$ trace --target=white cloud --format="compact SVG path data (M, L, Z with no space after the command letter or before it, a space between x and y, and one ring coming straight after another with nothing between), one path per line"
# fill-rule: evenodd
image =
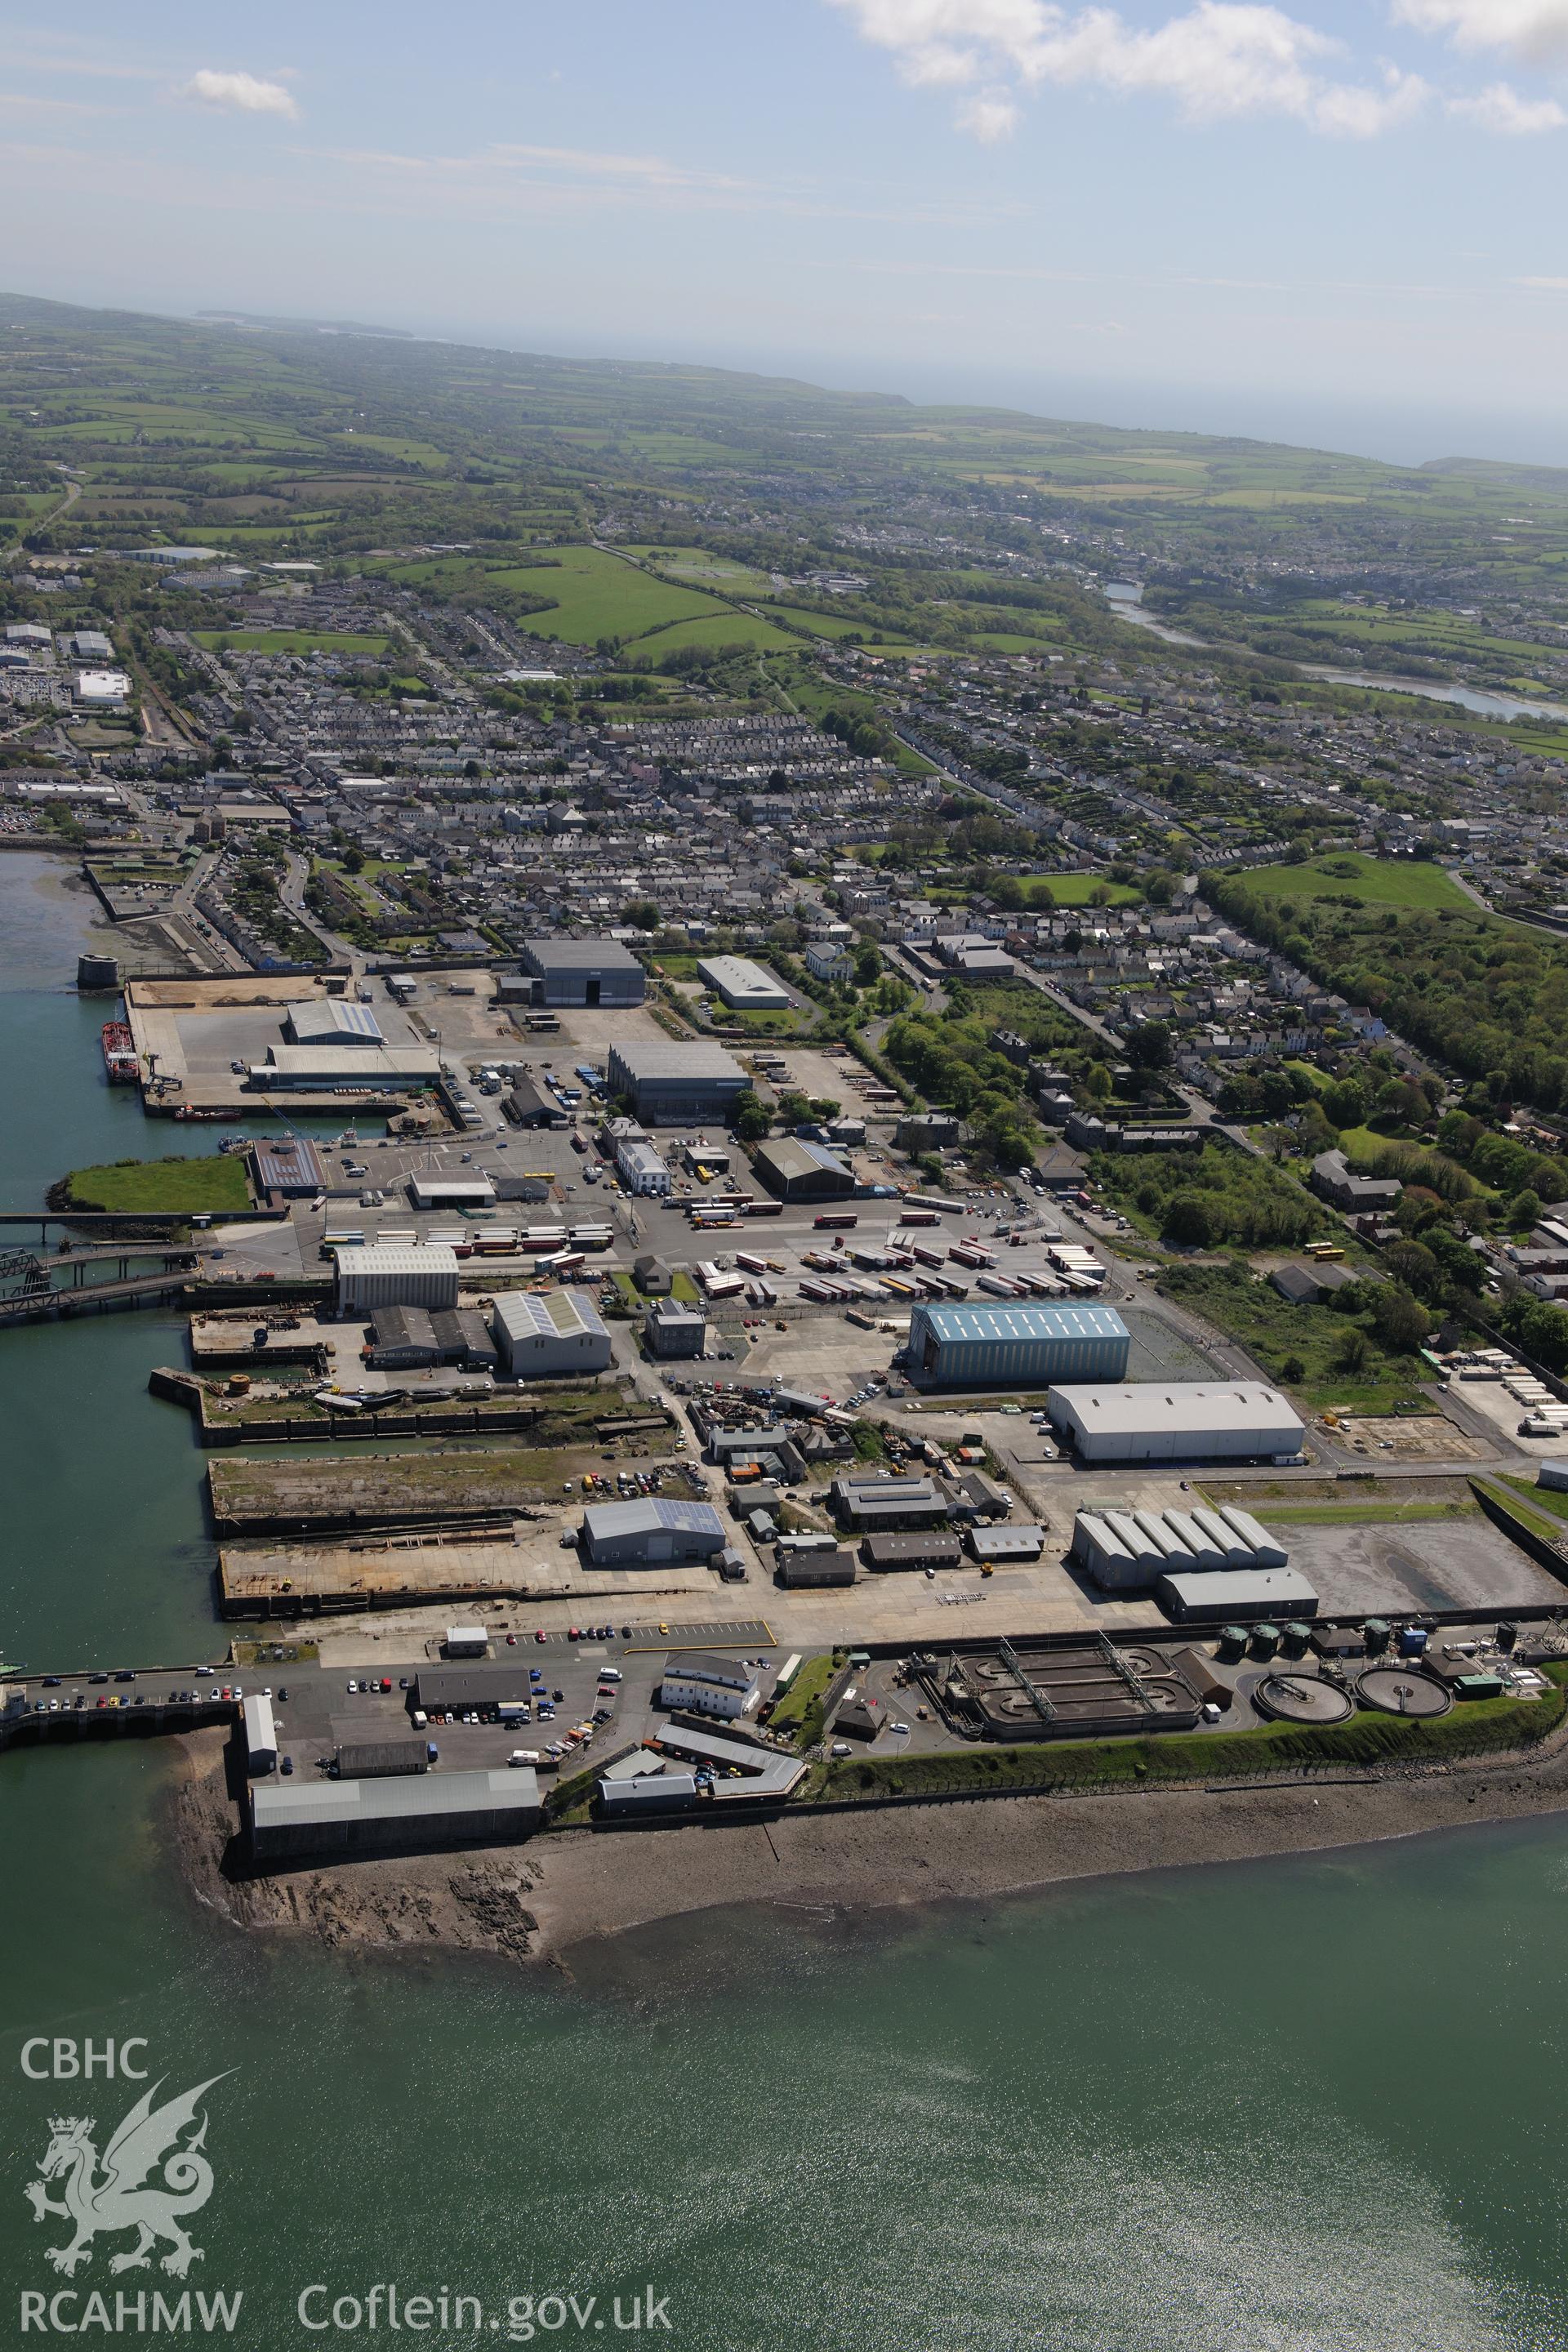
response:
M281 81L262 79L247 72L204 68L197 71L177 94L207 106L228 110L297 118L299 110L292 94Z
M959 128L972 134L984 143L995 143L1010 136L1017 125L1021 114L1016 101L1005 92L994 91L968 96L958 104L955 118Z
M1018 117L1014 92L1047 84L1098 88L1119 95L1163 94L1191 121L1273 114L1293 119L1327 136L1367 137L1417 110L1430 94L1421 78L1387 68L1376 86L1339 80L1327 69L1341 44L1263 0L1208 0L1150 30L1133 28L1111 7L1093 4L1072 14L1051 0L829 0L849 16L864 38L893 55L902 79L912 85L979 89L958 106L958 126L987 140L1005 136ZM1460 5L1460 0L1407 0L1413 5Z
M1488 86L1472 98L1450 100L1447 110L1452 114L1471 120L1483 129L1502 136L1528 136L1560 130L1568 122L1568 113L1555 100L1527 100L1505 81Z
M1394 19L1422 31L1449 35L1460 49L1505 48L1534 63L1568 56L1568 0L1393 0Z

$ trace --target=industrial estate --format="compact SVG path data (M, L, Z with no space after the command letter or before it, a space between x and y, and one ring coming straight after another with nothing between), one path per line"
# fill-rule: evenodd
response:
M236 1881L454 1848L1065 1787L1429 1766L1538 1747L1568 1706L1568 992L1556 594L1513 552L1455 575L1394 469L1342 466L1350 506L1114 505L1112 451L1065 490L1050 430L1008 424L1019 480L1002 504L984 418L889 459L825 395L735 391L730 454L565 468L510 413L490 415L481 467L458 353L362 352L360 458L271 439L221 467L206 443L307 380L330 407L352 344L117 322L194 423L180 446L123 440L136 406L83 314L17 301L0 368L20 513L0 666L0 845L48 850L93 893L100 928L79 967L83 1052L59 1089L118 1088L128 1150L4 1207L0 1347L67 1319L86 1359L113 1315L158 1308L171 1339L151 1388L201 1450L216 1556L210 1656L17 1661L0 1687L0 1743L225 1732L220 1862ZM1303 662L1341 625L1371 642L1405 614L1397 696ZM820 473L773 469L778 407L826 434ZM1508 480L1504 494L1568 547L1562 492ZM418 377L421 457L385 456L410 394ZM700 399L629 371L617 401ZM1502 636L1517 709L1488 709Z

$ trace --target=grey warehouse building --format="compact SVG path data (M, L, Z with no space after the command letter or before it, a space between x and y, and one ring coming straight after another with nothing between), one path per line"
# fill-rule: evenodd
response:
M1226 1460L1289 1461L1300 1454L1305 1426L1283 1396L1263 1383L1240 1381L1228 1384L1148 1382L1134 1386L1052 1386L1047 1402L1052 1425L1068 1439L1081 1460L1095 1462Z
M647 978L642 965L620 942L609 938L540 940L523 947L519 959L521 972L532 982L531 1001L544 1006L635 1006L644 1003Z
M916 1305L911 1317L907 1362L911 1379L925 1387L1047 1387L1064 1381L1121 1381L1126 1376L1131 1341L1127 1328L1114 1309L1097 1306L997 1305Z
M681 1560L705 1560L725 1548L726 1538L720 1515L710 1505L656 1498L589 1507L584 1513L582 1538L589 1559L596 1566L641 1566Z
M752 1083L740 1064L722 1047L709 1042L682 1042L662 1039L610 1044L607 1066L607 1090L612 1097L630 1096L637 1119L648 1126L725 1123L735 1100Z
M268 1781L248 1790L251 1851L258 1862L313 1853L353 1853L497 1843L526 1836L542 1816L537 1778L531 1769L502 1768L381 1778Z
M759 1145L754 1157L754 1170L773 1194L781 1200L821 1200L850 1197L857 1188L854 1174L838 1155L823 1146L800 1138L788 1137Z

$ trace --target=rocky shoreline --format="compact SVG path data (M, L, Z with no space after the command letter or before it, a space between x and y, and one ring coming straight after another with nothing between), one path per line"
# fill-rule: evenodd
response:
M684 1825L613 1833L579 1830L538 1838L522 1846L345 1863L252 1877L226 1875L221 1864L235 1822L225 1782L224 1733L192 1736L173 1800L174 1832L184 1872L198 1900L245 1930L307 1936L331 1948L468 1953L570 1969L573 1948L662 1920L712 1908L760 1903L843 1915L994 1896L1076 1879L1314 1852L1568 1810L1568 1725L1534 1750L1374 1779L1156 1789L793 1815L740 1825Z

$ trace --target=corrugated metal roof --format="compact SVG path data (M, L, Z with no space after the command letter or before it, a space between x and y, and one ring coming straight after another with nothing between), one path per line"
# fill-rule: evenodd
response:
M363 1820L417 1819L502 1810L538 1811L540 1802L537 1778L531 1768L440 1772L380 1779L279 1782L256 1785L251 1792L254 1822L258 1830Z
M331 998L297 1000L289 1006L289 1019L300 1044L341 1038L363 1040L375 1045L384 1041L373 1008L353 999Z
M1120 1433L1253 1430L1302 1433L1302 1423L1284 1397L1261 1382L1238 1382L1226 1385L1150 1381L1132 1386L1060 1385L1050 1388L1049 1402L1072 1414L1085 1430Z
M649 1080L732 1080L744 1087L751 1084L742 1067L722 1046L704 1041L684 1042L637 1039L614 1042L609 1050L622 1069L636 1082Z
M494 1310L497 1320L510 1338L571 1338L584 1333L605 1337L605 1328L592 1299L583 1293L557 1289L538 1293L501 1293L496 1298Z
M999 1304L994 1305L922 1306L916 1310L941 1341L1103 1339L1128 1339L1127 1328L1117 1311L1105 1307Z
M596 937L584 939L553 938L528 942L520 960L541 976L552 971L643 971L637 961L617 940Z
M664 1529L711 1536L717 1544L722 1544L723 1528L718 1513L710 1505L660 1498L650 1498L587 1507L584 1517L592 1541Z
M405 1273L458 1275L458 1261L453 1249L437 1245L372 1244L340 1246L336 1252L340 1272L350 1274L369 1273Z

